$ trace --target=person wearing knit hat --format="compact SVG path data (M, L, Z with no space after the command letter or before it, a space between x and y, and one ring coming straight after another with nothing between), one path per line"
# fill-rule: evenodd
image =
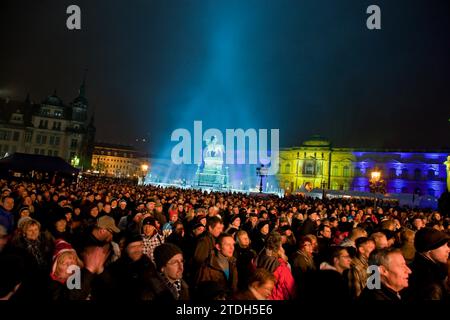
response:
M59 282L65 284L67 280L70 276L72 274L71 270L71 266L75 266L82 267L82 263L78 257L76 252L73 248L69 243L62 239L58 239L55 243L55 247L53 255L53 263L51 273L50 275L51 279Z
M270 227L270 221L266 220L260 220L257 225L257 229L255 233L253 234L252 243L252 247L258 254L264 247L270 230L269 225Z
M224 232L232 235L239 230L241 222L239 215L235 215L231 217L230 223L228 227Z
M27 206L22 206L19 210L18 214L19 218L19 219L23 217L29 217L30 215L30 208Z
M154 255L156 267L159 274L159 278L164 286L171 294L173 299L178 300L189 300L189 287L183 279L184 264L183 253L179 247L171 243L165 243L155 248Z
M138 261L143 255L143 243L142 236L138 233L134 232L130 232L125 235L124 247L126 251L127 256L133 261Z
M165 242L164 238L159 232L156 227L156 220L152 217L148 217L143 220L142 227L142 239L144 247L142 252L146 255L154 262L154 252L155 248L159 246Z
M423 228L416 232L414 243L417 252L423 253L437 249L444 246L448 244L450 237L444 232L431 228L425 227L427 228ZM446 264L446 259L444 259Z
M415 257L411 265L412 273L410 280L410 286L406 293L408 298L413 301L434 300L440 300L449 301L450 295L445 284L447 276L447 266L450 250L448 245L449 237L446 233L435 229L426 227L416 232L414 242L416 253Z

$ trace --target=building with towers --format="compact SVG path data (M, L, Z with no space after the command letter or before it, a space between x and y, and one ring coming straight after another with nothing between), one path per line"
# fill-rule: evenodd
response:
M88 117L89 104L85 94L86 86L86 76L84 76L77 95L68 105L57 95L56 90L40 103L32 103L29 94L24 101L15 101L7 99L0 100L0 158L16 152L54 156L58 156L75 166L81 168L88 168L91 164L95 135L94 116Z

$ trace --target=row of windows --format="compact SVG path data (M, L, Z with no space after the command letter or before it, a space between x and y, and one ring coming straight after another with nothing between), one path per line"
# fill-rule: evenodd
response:
M62 126L62 123L58 121L56 121L50 122L50 125L53 125L49 127L49 121L47 120L41 119L39 123L39 128L42 129L47 129L51 128L53 130L61 130Z
M128 164L132 162L128 160L113 159L105 158L98 158L99 161L115 162L122 163L128 163Z
M35 148L34 150L34 154L37 154L51 156L58 156L58 150L50 150Z
M342 167L342 172L340 171L338 166L332 166L331 176L339 176L342 174L343 177L351 177L351 166L346 166ZM313 162L309 163L306 163L303 167L302 173L308 175L321 174L321 168L319 165L316 169ZM400 175L396 168L389 168L389 178L393 179L398 177L406 179L410 178L408 169L404 168L402 169ZM360 167L355 167L355 175L359 177L368 175L372 171L371 167L364 170L364 174ZM416 180L420 180L424 178L422 170L418 168L414 170L413 178ZM430 179L434 178L438 176L437 172L433 169L427 170L426 178ZM283 173L291 173L291 166L289 163L285 165Z
M19 141L20 137L20 132L16 131L2 130L0 130L0 140L7 141L11 141L9 140L15 141Z
M111 156L112 155L118 157L116 156L121 156L122 154L122 153L121 153L114 151L115 152L101 150L100 153L100 154L105 155ZM127 154L129 153L123 153L123 156L124 157L128 157L133 158L133 154L131 153Z
M104 167L108 168L121 169L125 170L129 170L130 168L128 166L112 165L107 165Z

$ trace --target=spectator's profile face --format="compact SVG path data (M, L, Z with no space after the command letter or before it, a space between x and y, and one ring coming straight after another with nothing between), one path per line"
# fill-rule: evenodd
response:
M250 240L247 233L241 233L238 238L240 246L244 248L248 247L250 244Z
M381 249L389 247L389 243L386 236L384 235L382 235L375 238L376 246L377 249Z
M182 279L184 267L184 262L183 255L179 253L172 257L166 264L162 269L162 271L169 280L173 280L173 281Z
M29 210L23 210L20 212L20 216L23 217L29 217L30 215L30 214Z
M435 261L445 264L447 264L448 259L450 250L447 242L446 244L445 244L438 248L430 251L430 257Z
M304 244L303 249L304 252L311 256L313 253L313 245L310 241L306 241Z
M108 230L108 229L101 228L100 231L100 235L99 239L100 241L111 242L113 239L113 232Z
M14 199L9 197L7 198L5 198L3 202L3 206L6 211L11 211L14 207Z
M144 225L143 230L143 231L146 236L150 236L153 235L154 231L155 231L155 227L153 225L148 224Z
M99 212L97 207L93 207L90 211L90 215L93 217L97 217Z
M375 243L372 241L367 241L358 248L359 251L362 256L368 259L370 255L370 254L374 249L375 251Z
M231 237L224 237L219 245L219 250L224 256L229 258L233 256L234 250L234 246L235 242L233 238Z
M332 232L331 234L331 229L328 227L324 227L324 228L321 232L323 237L325 238L329 238L327 239L331 238Z
M269 232L269 225L267 224L265 224L260 230L263 235L267 235Z
M105 204L103 208L103 211L108 214L111 212L111 205L109 204Z
M347 250L342 250L340 253L338 260L338 264L340 267L341 268L345 270L350 268L351 264L351 257L348 252Z
M214 228L209 227L209 230L211 234L215 237L218 237L223 231L224 225L221 223L217 223L214 227Z
M36 224L31 224L25 231L25 237L29 240L37 240L39 236L40 230L38 225Z
M126 247L127 254L132 261L136 261L140 259L142 257L143 253L143 242L141 241L134 241L136 242L132 242Z
M197 228L193 230L195 236L197 236L203 233L205 229L205 227L203 226L201 227L197 227Z
M257 282L252 283L251 286L256 292L265 299L267 300L271 294L275 285L275 284L273 281L269 280L263 283Z
M23 203L25 204L23 205L30 206L32 205L32 201L31 197L27 196L26 198L25 196Z
M64 232L66 230L67 222L65 219L61 219L57 221L56 220L55 227L58 232Z
M379 269L382 277L382 281L389 287L398 292L399 291L407 287L408 287L408 278L411 271L408 267L404 258L401 253L392 253L389 257L387 266L380 266Z

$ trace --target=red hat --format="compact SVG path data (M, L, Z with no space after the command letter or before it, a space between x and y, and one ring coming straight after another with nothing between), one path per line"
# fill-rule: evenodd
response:
M175 215L179 216L178 215L178 211L176 210L170 210L169 213L169 219L170 219Z
M55 242L55 248L53 256L53 261L57 261L56 260L62 253L67 252L72 252L77 253L69 243L62 239L57 239Z
M53 256L53 263L52 270L50 275L53 279L58 280L55 276L56 269L57 265L57 260L59 256L66 252L73 252L76 256L76 252L73 248L69 243L62 239L57 239L55 242L55 248ZM78 255L77 258L78 260Z

